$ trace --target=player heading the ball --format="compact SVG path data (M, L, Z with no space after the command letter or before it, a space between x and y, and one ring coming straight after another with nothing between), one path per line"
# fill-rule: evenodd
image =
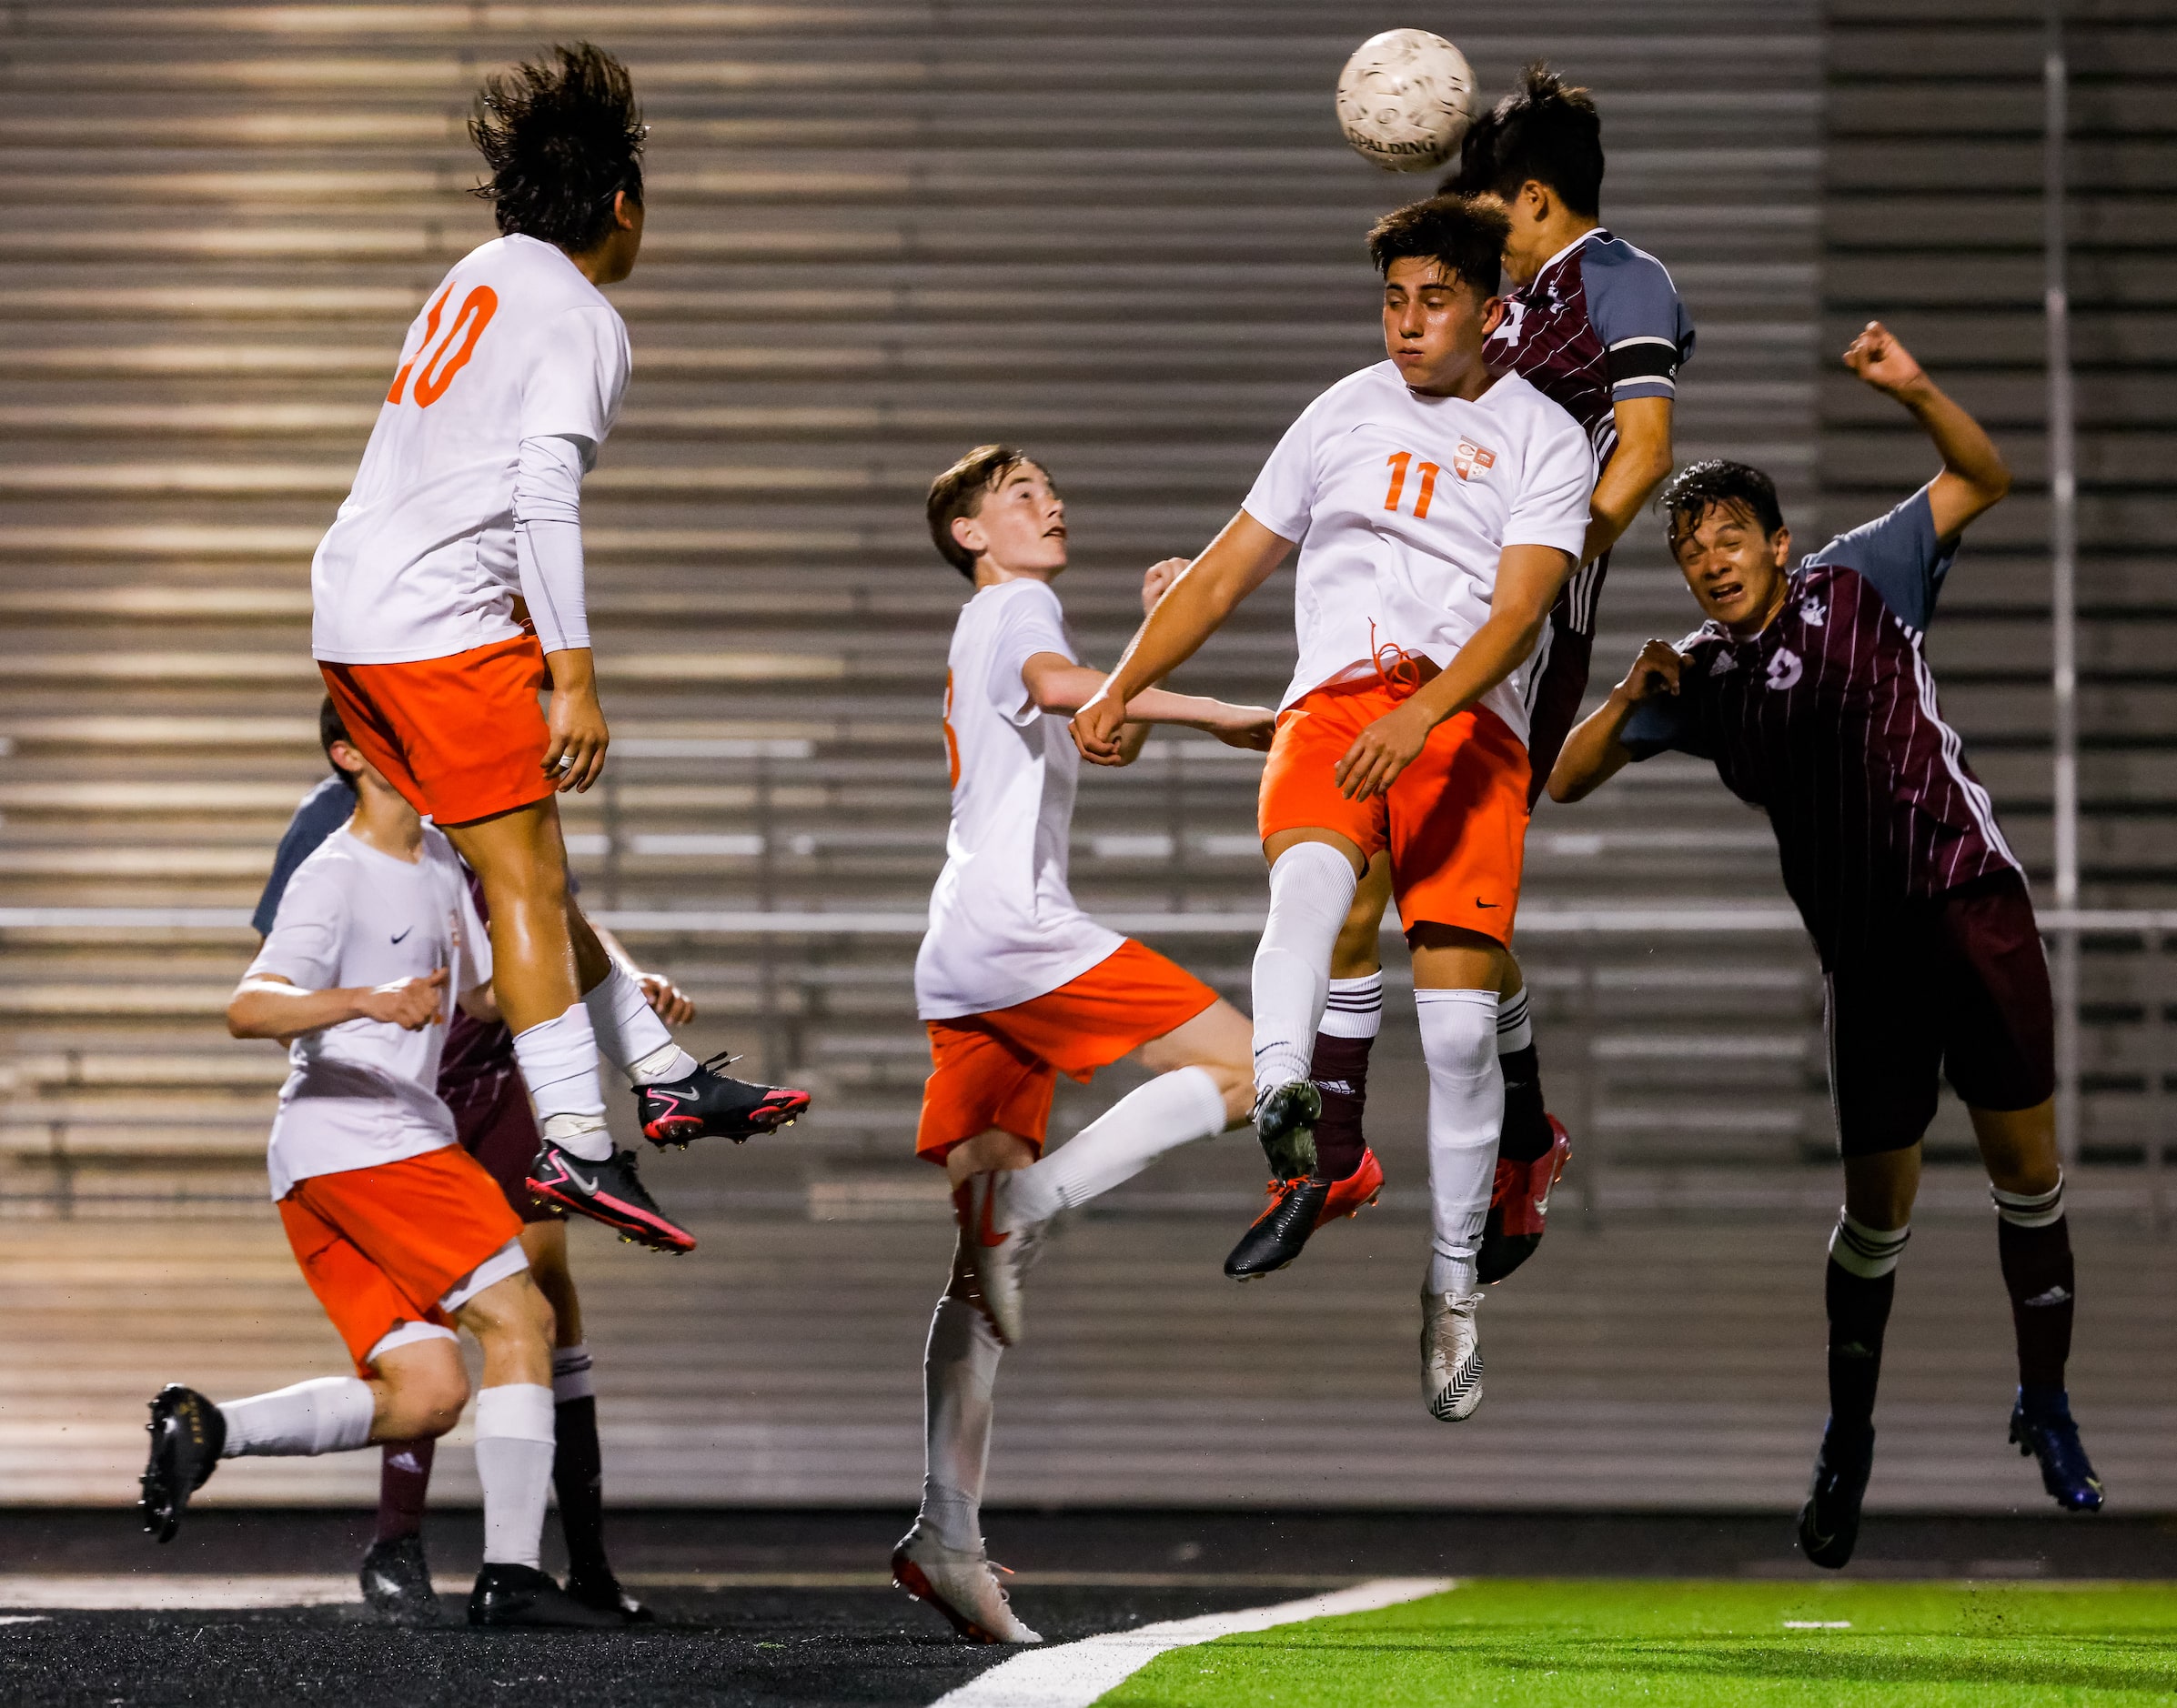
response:
M1476 1260L1489 1202L1505 1091L1495 1047L1499 990L1518 897L1530 781L1520 676L1583 547L1596 463L1586 435L1571 417L1517 374L1492 375L1484 347L1505 310L1495 291L1507 220L1493 202L1443 195L1392 212L1369 233L1369 251L1383 276L1381 318L1387 359L1342 380L1315 400L1278 443L1238 514L1164 592L1104 687L1073 719L1076 741L1093 761L1121 764L1127 701L1182 663L1298 547L1295 615L1299 653L1262 782L1258 826L1270 868L1271 909L1254 966L1255 1121L1276 1181L1314 1176L1320 1099L1309 1075L1312 1047L1325 1010L1333 947L1369 859L1385 850L1411 953L1430 1085L1428 1136L1435 1240L1424 1291L1423 1384L1431 1412L1448 1422L1469 1416L1481 1399ZM1288 1197L1290 1214L1317 1214L1328 1187L1311 1177Z
M661 1213L608 1131L598 1064L600 1051L630 1077L644 1136L660 1144L773 1130L807 1107L805 1093L739 1083L689 1057L569 902L556 793L588 789L602 773L610 735L599 700L586 608L580 486L617 417L630 367L626 328L600 288L627 278L636 264L643 232L642 124L626 68L585 43L487 79L469 129L493 176L482 188L503 235L459 260L412 323L352 490L317 550L313 568L313 650L353 743L408 801L442 829L485 889L500 1003L544 1137L529 1182L535 1193L654 1249L684 1252L695 1241Z

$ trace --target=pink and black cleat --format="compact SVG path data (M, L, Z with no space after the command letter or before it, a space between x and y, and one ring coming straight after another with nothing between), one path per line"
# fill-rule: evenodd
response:
M535 1199L604 1224L630 1242L675 1255L694 1250L696 1238L666 1218L640 1181L633 1150L620 1150L608 1159L594 1161L575 1155L546 1140L528 1170L526 1185Z
M771 1133L794 1121L811 1104L808 1092L743 1082L713 1071L713 1067L733 1060L722 1051L681 1080L637 1086L638 1119L644 1136L658 1146L674 1145L683 1148L698 1138L719 1135L741 1143L752 1135Z

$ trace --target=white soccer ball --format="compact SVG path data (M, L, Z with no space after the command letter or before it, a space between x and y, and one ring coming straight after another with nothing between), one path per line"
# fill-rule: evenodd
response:
M1440 166L1456 154L1473 117L1476 83L1468 62L1454 44L1427 31L1407 28L1386 32L1365 41L1346 64L1336 85L1336 112L1345 138L1362 156L1388 171L1419 171Z

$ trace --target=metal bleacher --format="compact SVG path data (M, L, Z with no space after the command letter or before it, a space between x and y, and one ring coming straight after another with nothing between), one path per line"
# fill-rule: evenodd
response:
M906 982L912 929L941 855L945 796L937 711L945 636L963 590L923 538L918 500L929 475L972 442L1013 437L1048 460L1073 505L1077 562L1064 589L1085 657L1108 660L1134 619L1141 567L1198 548L1231 511L1277 432L1324 384L1377 355L1366 224L1431 181L1379 175L1338 143L1327 94L1337 63L1363 35L1416 17L1379 5L655 6L549 9L75 4L8 9L0 195L29 240L0 255L0 905L14 909L0 965L1 1135L9 1208L116 1214L255 1197L276 1052L227 1040L217 1016L252 939L185 910L247 908L291 804L317 775L307 629L308 554L348 482L406 322L448 264L490 232L461 125L479 72L579 27L630 62L653 128L643 264L616 295L633 332L637 377L586 504L601 675L616 738L610 786L568 806L587 899L702 1002L696 1042L746 1050L820 1093L797 1146L714 1176L742 1204L922 1208L929 1190L902 1161L923 1060ZM1577 813L1544 809L1530 848L1531 967L1563 1040L1552 1059L1612 1166L1792 1168L1824 1142L1810 960L1785 919L1767 831L1693 763L1661 760ZM1669 261L1701 331L1681 395L1679 456L1750 455L1801 505L1815 498L1820 49L1812 4L1544 0L1506 28L1452 27L1492 92L1537 54L1596 86L1606 114L1610 223ZM1080 892L1114 917L1245 915L1262 905L1250 758L1184 741L1084 787L1074 851ZM1684 592L1644 523L1613 571L1599 668L1689 622ZM1273 586L1183 678L1207 692L1268 698L1285 675L1290 630ZM1541 915L1638 904L1752 921L1744 932L1548 933ZM1418 1077L1395 1002L1380 1142L1418 1167ZM1148 932L1232 991L1245 990L1245 935L1176 922ZM755 910L855 915L862 927L772 933L661 923ZM1252 1169L1229 1159L1173 1170L1171 1191L1252 1191ZM65 909L168 909L168 923L116 927Z

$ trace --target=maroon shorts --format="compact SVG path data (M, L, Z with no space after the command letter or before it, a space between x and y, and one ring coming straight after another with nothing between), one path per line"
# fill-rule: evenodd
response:
M2053 1005L2045 954L2022 878L2005 871L1915 903L1875 947L1825 975L1831 1089L1840 1152L1849 1157L1900 1150L1919 1141L1936 1112L1939 1074L1968 1106L1999 1111L2029 1109L2051 1098L2054 1090Z
M557 1206L538 1203L528 1190L525 1178L540 1145L539 1134L520 1072L510 1068L469 1081L447 1100L455 1118L458 1140L499 1187L513 1212L526 1224L564 1220L565 1212Z

